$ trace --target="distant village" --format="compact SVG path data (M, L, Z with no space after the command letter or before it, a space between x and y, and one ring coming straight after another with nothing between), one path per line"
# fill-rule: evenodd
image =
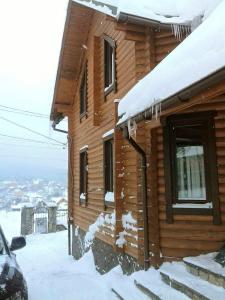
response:
M36 206L39 202L43 202L47 204L54 204L60 209L67 210L67 189L65 184L47 180L41 179L31 179L29 180L9 180L0 181L0 210L9 210L20 211L22 207L27 206Z

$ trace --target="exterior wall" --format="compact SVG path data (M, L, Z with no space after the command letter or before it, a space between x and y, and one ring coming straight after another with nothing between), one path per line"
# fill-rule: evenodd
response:
M106 273L116 266L120 265L122 269L125 274L130 274L133 272L141 269L141 266L137 262L135 258L125 253L116 253L114 247L108 243L107 243L96 237L92 245L92 250L97 271L98 270L102 275ZM79 259L91 248L85 248L85 238L86 232L79 228L77 231L73 230L73 255L75 259Z
M224 102L219 102L215 100L210 100L210 103L197 104L189 109L184 110L180 113L185 113L215 110L217 111L217 115L215 118L215 126L216 142L219 191L220 208L222 223L221 225L213 225L213 216L193 215L174 215L174 223L169 225L166 221L166 205L165 188L164 165L163 136L162 126L155 129L155 143L157 146L157 156L155 161L149 161L150 164L155 163L157 167L157 172L156 176L157 180L156 190L157 188L156 196L159 208L159 248L165 260L176 258L181 258L185 256L196 255L209 252L216 251L225 243L225 188L224 184L225 168L225 123L224 119L225 113L225 106ZM149 145L151 136L150 133L150 126L146 126L147 135L146 144ZM149 199L149 204L155 199ZM148 153L150 150L148 147Z
M105 207L104 202L103 154L103 134L114 128L115 119L114 108L114 100L123 96L134 84L136 79L135 66L135 53L134 42L124 40L125 33L114 29L114 22L99 13L95 13L93 17L91 29L89 36L87 47L86 57L88 65L88 101L87 116L80 120L79 109L79 88L74 100L73 111L70 118L72 121L70 133L73 139L73 163L74 177L73 214L74 224L80 227L83 231L87 231L89 226L94 223L100 213L105 212L110 214L114 211L114 207ZM106 34L116 42L116 57L117 93L113 91L105 98L101 91L103 91L103 65L104 61L103 50L101 39L97 40L98 50L96 54L96 41L95 37L101 38L102 34ZM88 198L86 206L79 204L79 154L80 150L84 145L88 145ZM99 239L115 248L115 240L118 238L108 225L102 227L100 231L97 235ZM136 161L136 154L132 152L129 158ZM130 251L132 255L137 257L137 252ZM136 186L136 178L131 183ZM128 172L136 172L132 168ZM86 62L84 57L82 65ZM96 59L96 55L98 64L96 66ZM80 75L79 81L82 79ZM98 79L97 83L95 75ZM126 152L126 147L123 151Z
M113 128L116 120L114 100L122 98L132 87L135 83L146 75L159 62L180 43L173 35L171 30L163 30L159 31L138 26L122 28L111 19L99 13L94 13L86 50L82 57L78 87L82 77L82 70L87 60L88 96L87 115L80 119L79 88L75 96L72 113L70 114L69 133L71 140L70 171L70 190L73 200L70 206L71 215L75 226L86 232L91 224L95 222L101 212L110 213L114 212L114 207L105 207L104 200L103 157L103 142L102 135ZM144 243L141 189L141 165L139 156L136 152L118 133L115 143L115 149L118 154L115 158L116 179L119 183L117 187L117 197L121 192L125 195L116 201L121 202L116 208L117 218L115 231L108 225L102 226L100 231L96 235L97 239L108 244L117 252L120 258L123 252L133 257L143 264ZM103 68L104 58L101 37L104 33L116 41L116 60L117 92L112 91L105 99L103 93ZM79 203L79 156L80 150L84 145L88 145L88 198L86 206ZM126 244L121 250L114 245L119 233L124 230L121 223L121 216L130 212L137 223L132 229L127 230ZM144 149L147 145L148 132L145 126L138 126L137 140Z

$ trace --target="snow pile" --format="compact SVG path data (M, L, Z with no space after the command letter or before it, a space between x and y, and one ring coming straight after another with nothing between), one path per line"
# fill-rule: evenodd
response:
M137 222L133 217L131 212L127 212L129 213L123 215L122 218L122 225L124 229L123 231L119 233L119 236L117 240L116 239L116 244L119 248L123 248L123 246L127 244L127 240L126 240L125 236L133 236L132 234L128 232L129 230L132 231L137 232L137 228L133 225L136 225L137 223ZM134 237L137 239L137 236Z
M111 214L107 214L101 213L93 224L90 225L88 230L85 236L85 249L89 248L92 244L96 233L100 231L101 227L105 225L111 225L110 229L113 230L114 230L115 222L116 222L115 217L115 212Z
M131 212L127 212L129 213L123 215L122 218L122 222L123 228L128 230L137 231L137 229L134 225L138 224L137 223L137 222L133 217Z
M85 193L81 193L80 196L80 200L86 200L86 194Z
M107 192L105 195L105 201L108 202L114 202L114 193L112 192Z
M120 119L119 124L151 107L155 107L162 101L197 82L209 76L220 69L225 67L224 56L225 58L225 41L224 37L225 19L225 1L222 1L221 3L201 25L174 50L143 79L136 84L120 102L118 107Z
M114 129L112 129L108 131L102 135L102 137L103 139L109 136L114 134Z

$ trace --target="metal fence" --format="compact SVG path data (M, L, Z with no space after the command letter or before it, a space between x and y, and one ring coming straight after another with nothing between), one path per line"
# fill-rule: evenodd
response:
M56 219L57 225L64 225L67 229L67 225L68 211L64 209L58 209L56 213Z

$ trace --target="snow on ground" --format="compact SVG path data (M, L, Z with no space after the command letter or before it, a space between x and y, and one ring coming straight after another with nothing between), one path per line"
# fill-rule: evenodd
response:
M95 269L93 256L91 251L78 261L75 261L72 257L67 255L67 231L63 231L58 233L46 234L34 234L26 237L27 244L25 248L16 251L17 259L27 281L29 293L29 300L90 300L107 300L105 299L113 300L118 298L111 292L111 287L107 279L100 275ZM0 211L0 223L9 242L10 242L12 237L20 235L20 212L10 212Z
M21 213L18 211L11 212L3 211L0 210L0 224L2 227L6 237L9 242L11 242L12 237L21 235L20 234L20 229L21 217Z
M28 284L29 296L29 300L115 300L119 298L111 291L115 288L125 300L144 300L148 298L135 287L134 280L141 282L147 287L159 295L165 300L182 300L187 299L187 297L163 283L158 270L151 268L147 272L143 271L136 272L129 276L123 275L120 265L116 267L108 273L104 275L100 275L95 268L93 255L91 250L82 257L79 261L75 261L72 257L67 255L67 231L48 234L37 234L29 235L26 239L27 243L26 247L20 250L16 251L17 259L23 272ZM0 211L0 223L9 242L12 236L19 235L20 231L20 212L6 212ZM200 279L189 279L193 275L185 273L186 275L179 276L179 274L182 263L165 264L159 269L165 271L165 268L175 268L175 275L182 278L186 276L187 280L191 280L192 285L195 286L195 281ZM200 264L204 262L215 269L215 265L212 261L214 254L195 258L186 258ZM207 295L216 292L221 294L221 288L213 287L214 291L211 292L212 287L209 283L203 282L203 290ZM216 299L225 299L222 297Z
M19 251L17 251L17 258L27 280L30 300L69 300L73 299L79 300L98 299L100 300L107 299L111 300L116 299L115 295L111 292L110 287L100 278L102 277L95 269L93 256L91 251L78 261L75 261L72 257L67 255L67 231L42 235L31 235L27 237L27 246Z

